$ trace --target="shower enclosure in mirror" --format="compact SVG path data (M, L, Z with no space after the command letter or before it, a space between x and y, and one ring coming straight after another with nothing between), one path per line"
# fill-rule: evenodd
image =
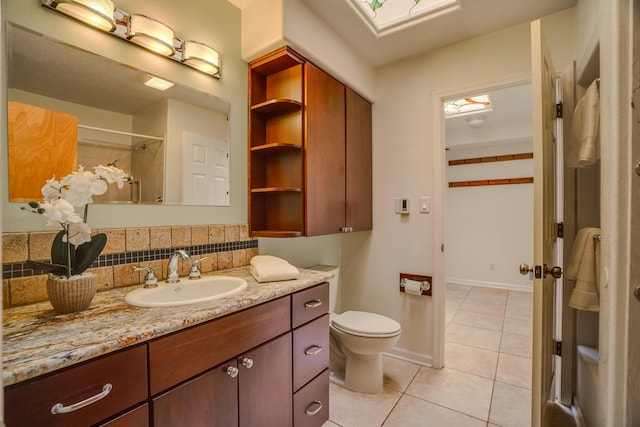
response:
M229 206L229 135L228 126L229 102L177 84L161 92L144 84L151 76L146 72L76 48L9 23L7 31L9 177L10 201L32 200L46 180L54 175L62 176L81 164L86 170L99 164L114 164L130 173L134 180L123 190L114 189L95 201L99 203L150 203ZM41 176L30 175L26 171L39 170ZM25 183L31 176L33 183Z

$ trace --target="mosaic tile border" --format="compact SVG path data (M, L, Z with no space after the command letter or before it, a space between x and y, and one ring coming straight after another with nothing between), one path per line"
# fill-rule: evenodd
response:
M177 249L184 249L192 256L246 249L258 248L258 240L252 239L252 240L221 243L187 246L172 248L168 248L117 253L100 255L98 259L92 264L90 268L114 266L124 264L162 260L168 259L172 252ZM28 263L24 262L22 263L15 263L3 264L3 280L45 274L42 270L35 270L29 267ZM46 262L50 260L42 260Z

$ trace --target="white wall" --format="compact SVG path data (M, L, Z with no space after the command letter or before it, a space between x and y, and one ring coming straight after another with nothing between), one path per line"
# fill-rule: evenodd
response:
M446 188L446 283L488 286L517 290L530 291L532 283L528 276L522 276L516 267L522 263L530 264L533 257L533 184L518 184ZM476 180L533 177L533 159L447 166L447 182ZM450 150L447 154L447 161L451 160L508 154L532 152L531 143L521 143L507 146Z

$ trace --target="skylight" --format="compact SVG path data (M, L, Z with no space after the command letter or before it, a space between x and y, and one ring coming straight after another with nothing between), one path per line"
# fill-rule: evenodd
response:
M492 107L490 99L488 95L487 94L457 99L443 102L445 117L448 118L456 116L461 116L474 113L491 111Z
M355 7L365 19L373 30L378 34L389 32L405 24L409 25L414 22L428 19L433 15L439 13L445 13L459 9L458 0L350 0Z

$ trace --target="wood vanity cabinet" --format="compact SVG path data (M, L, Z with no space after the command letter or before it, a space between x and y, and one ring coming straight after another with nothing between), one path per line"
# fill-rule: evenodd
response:
M8 427L41 427L45 426L156 427L195 426L202 427L295 427L320 426L328 419L328 372L329 348L328 283L323 283L150 341L65 369L5 388L5 414ZM95 402L67 413L55 415L51 413L51 407L60 402L65 407L103 393ZM105 384L112 384L109 393L103 392Z
M283 427L292 425L290 298L284 297L149 342L150 386L154 427L183 425L212 426L264 426Z
M344 85L287 46L251 62L249 68L249 201L249 222L251 234L258 237L289 237L322 235L371 229L371 104Z
M146 409L144 405L148 399L147 384L147 356L146 345L139 345L81 364L5 388L5 422L8 427L79 426L101 425L112 426L145 427L149 425L149 418L144 416ZM66 409L71 409L72 405L89 398L104 396L85 406L65 413L52 414L53 405L61 404ZM111 422L105 421L120 413L125 413ZM108 393L103 390L108 383L112 386ZM133 410L137 405L142 407Z
M329 309L329 283L323 283L292 295L293 360L293 422L296 427L320 427L329 419Z

